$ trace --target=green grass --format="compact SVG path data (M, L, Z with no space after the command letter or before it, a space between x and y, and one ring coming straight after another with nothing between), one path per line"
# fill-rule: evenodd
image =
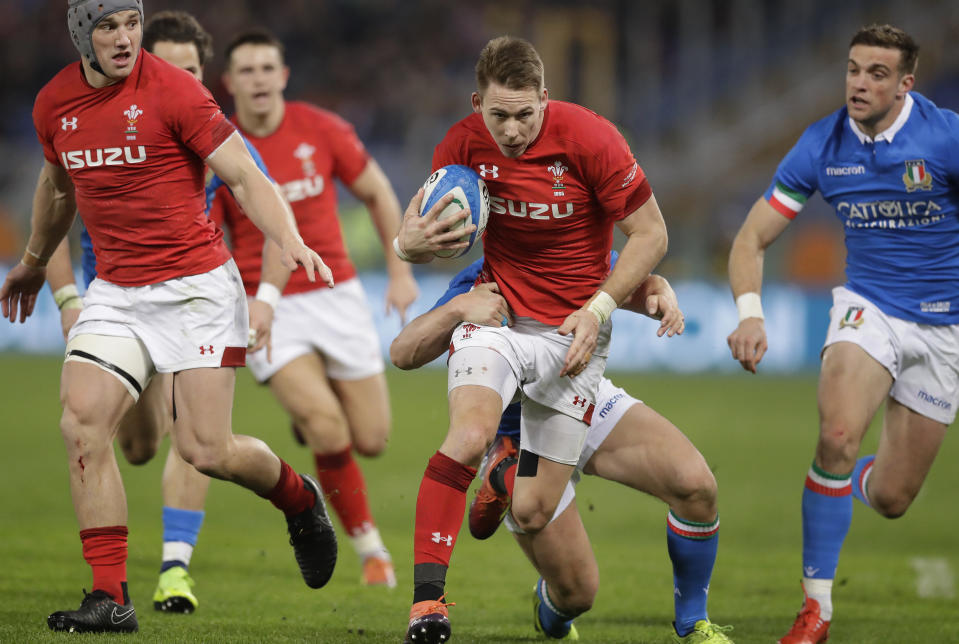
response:
M159 566L162 458L140 468L122 464L130 511L129 583L140 621L140 642L265 642L396 643L402 640L410 601L413 512L418 485L428 457L440 443L446 430L445 373L411 373L389 372L395 422L390 447L383 457L363 463L374 515L396 561L400 586L394 591L359 586L360 566L344 538L337 570L327 588L312 592L302 583L287 542L284 521L270 505L242 489L216 481L210 489L206 520L191 568L201 605L194 616L172 616L153 612L151 598ZM710 615L717 623L734 625L737 643L772 642L786 631L800 603L800 494L816 437L815 378L615 375L614 380L676 422L703 452L720 482L721 544L710 592ZM57 427L59 362L54 359L0 355L4 450L0 458L2 510L0 534L0 642L62 641L66 636L48 633L44 617L53 610L76 607L91 578L83 559L69 495L63 447ZM957 599L919 599L912 557L943 557L958 571L954 490L959 489L958 446L948 439L923 491L904 519L888 521L857 507L835 588L836 617L831 642L959 642ZM651 498L590 476L578 487L579 504L600 565L601 585L594 609L577 620L583 642L668 642L672 612L671 571L665 547L665 506ZM536 575L504 529L484 543L471 539L463 529L448 579L454 642L535 642L528 596ZM285 418L267 390L254 386L248 373L239 373L234 430L262 437L297 469L310 470L310 454L293 443ZM872 449L878 436L874 427L865 446Z

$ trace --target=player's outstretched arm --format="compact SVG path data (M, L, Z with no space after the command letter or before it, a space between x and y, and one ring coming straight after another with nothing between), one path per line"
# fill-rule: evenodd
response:
M282 251L283 263L292 271L299 265L303 266L310 281L315 281L317 276L329 286L334 286L331 272L318 255L304 244L297 230L293 214L276 185L269 180L256 165L239 134L234 133L212 154L207 158L208 165L227 185L250 220L270 239L276 242Z
M265 348L267 352L267 360L271 362L271 339L272 324L275 311L291 273L290 269L283 263L283 250L273 241L266 238L262 254L262 262L259 286L255 297L250 301L249 310L250 315L248 349L252 353Z
M76 284L70 254L70 245L66 236L54 251L46 270L46 278L55 302L60 312L61 322L61 329L65 342L70 330L78 318L83 306Z
M394 245L394 249L399 258L412 263L427 263L432 260L436 251L460 249L468 247L469 243L460 239L476 230L476 226L470 223L463 227L450 231L451 226L471 216L468 208L464 208L461 213L438 220L439 216L453 200L453 195L447 194L437 201L432 208L421 216L419 213L422 203L424 192L421 187L412 198L404 214Z
M562 335L574 333L574 339L568 351L560 375L576 376L585 369L595 349L600 325L606 322L613 310L625 302L642 281L649 275L665 254L669 242L664 220L655 198L652 194L645 203L618 223L619 228L627 236L627 240L613 269L601 287L582 308L569 315L557 331Z
M760 299L764 254L766 249L785 229L790 220L774 209L764 198L760 197L755 203L737 234L732 245L728 265L730 285L739 311L740 324L728 337L727 341L734 359L738 360L744 369L754 373L768 347Z
M397 236L402 214L399 202L389 180L375 160L370 159L362 172L348 188L366 206L383 247L389 281L386 291L386 313L396 310L400 316L402 325L406 323L406 311L418 297L418 289L410 266L396 255L392 246L393 241Z
M395 338L390 347L390 357L394 365L405 370L418 368L437 358L448 349L453 331L462 322L498 327L504 323L512 324L513 319L506 301L500 294L498 285L494 283L485 283L477 286L470 291L456 296L447 302L414 319Z
M652 273L645 279L622 306L623 309L632 311L660 321L660 326L657 332L657 336L661 337L665 334L669 337L682 334L685 328L684 316L679 306L677 296L666 278Z
M37 294L44 284L46 277L46 268L57 247L70 228L76 213L75 191L72 181L63 167L45 160L34 194L31 224L31 233L22 259L8 273L0 291L0 308L4 317L15 323L18 317L21 324L32 313L35 306Z

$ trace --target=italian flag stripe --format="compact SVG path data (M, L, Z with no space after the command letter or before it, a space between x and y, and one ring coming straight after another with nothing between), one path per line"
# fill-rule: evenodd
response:
M850 495L852 492L851 477L847 476L841 477L827 473L822 470L813 464L808 472L805 487L814 492L827 496L837 497Z
M806 200L806 197L797 192L789 189L782 184L777 182L769 202L776 210L785 216L790 219L794 218L802 209Z
M668 512L668 529L679 536L695 539L707 539L712 537L718 533L719 525L719 518L710 523L702 523L683 520L679 518L671 511Z

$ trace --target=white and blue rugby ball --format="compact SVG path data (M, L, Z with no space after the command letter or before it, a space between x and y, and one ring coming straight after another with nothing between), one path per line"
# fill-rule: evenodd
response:
M448 194L453 194L453 201L438 215L438 220L457 214L465 207L469 209L471 217L461 221L456 227L463 227L468 223L473 223L478 228L473 232L462 236L461 241L469 241L467 248L434 252L437 257L450 258L462 256L472 248L477 239L481 238L487 224L490 206L489 192L484 180L471 168L461 165L448 165L437 170L425 181L423 199L420 211L421 216L427 212L441 199Z

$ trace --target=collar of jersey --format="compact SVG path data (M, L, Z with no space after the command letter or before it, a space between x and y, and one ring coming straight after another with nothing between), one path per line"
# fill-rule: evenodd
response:
M850 117L848 117L848 122L852 131L862 144L884 141L888 143L892 143L895 136L898 132L905 124L909 117L915 100L907 92L902 110L894 122L885 130L877 134L875 138L871 138L860 130L857 123Z

